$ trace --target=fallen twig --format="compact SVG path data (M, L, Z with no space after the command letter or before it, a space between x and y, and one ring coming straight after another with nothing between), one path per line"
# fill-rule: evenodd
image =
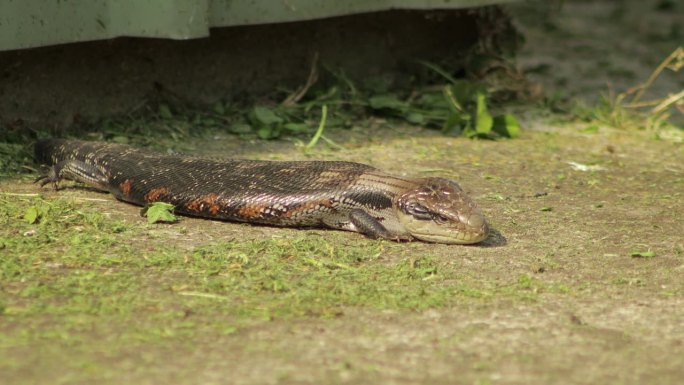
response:
M318 78L318 60L319 56L318 52L315 52L312 61L310 72L306 82L304 85L300 87L287 97L280 105L284 107L288 107L296 104L307 92L312 85L315 84Z

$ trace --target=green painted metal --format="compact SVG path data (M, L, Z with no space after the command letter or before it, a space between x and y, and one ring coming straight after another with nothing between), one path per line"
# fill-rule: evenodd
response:
M24 0L0 0L0 50L6 50L64 43L104 39L120 36L132 36L183 39L208 36L208 14L209 0Z
M230 26L297 21L393 9L449 9L473 7L507 2L516 0L297 0L0 0L0 50L7 50L111 38L122 36L186 39L208 36L210 27Z
M257 0L245 1L223 0L213 0L210 4L210 21L213 26L222 26L286 22L306 20L345 15L394 9L450 9L469 8L509 2L518 0Z

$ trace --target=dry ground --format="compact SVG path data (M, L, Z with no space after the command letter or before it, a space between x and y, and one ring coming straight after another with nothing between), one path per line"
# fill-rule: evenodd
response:
M386 264L429 255L457 274L484 295L457 297L454 302L417 311L345 306L333 318L307 317L253 319L229 334L168 337L161 342L139 345L134 349L98 347L94 357L71 343L43 347L40 343L6 349L13 362L28 364L4 369L3 376L11 383L43 383L56 374L83 382L134 383L472 383L677 383L684 373L684 280L683 202L684 182L684 153L682 146L652 139L644 134L605 129L585 135L574 127L548 125L549 132L526 132L520 140L504 142L475 142L464 139L446 139L429 131L400 137L381 129L372 143L327 155L331 158L364 160L398 174L445 175L460 180L479 202L497 233L482 246L466 247L424 244L388 245L380 257ZM155 232L162 242L176 242L180 248L228 238L255 239L293 238L311 233L318 237L330 235L334 246L360 237L352 233L264 228L186 218L183 239L173 241L178 232ZM97 199L96 208L128 221L139 221L138 209L97 193L70 190L46 193L49 199L66 194L76 198ZM81 374L69 362L86 360L107 368L104 373ZM2 191L37 192L33 184L4 182ZM576 171L569 162L601 167L599 171ZM95 324L92 330L76 334L87 340L103 331ZM654 252L654 257L632 257L633 252ZM302 156L291 150L290 157ZM287 149L277 155L289 156Z
M314 152L316 158L353 160L372 164L397 174L446 176L460 181L480 205L496 232L485 244L474 246L452 246L415 243L402 245L362 239L358 234L318 230L281 229L188 219L179 225L148 227L131 237L114 238L141 248L173 245L182 256L201 246L227 239L267 241L323 237L331 249L352 246L376 253L374 258L353 266L358 269L392 266L425 258L434 259L437 269L409 284L426 291L425 299L437 302L407 307L371 301L359 303L344 299L331 312L259 316L234 314L230 295L201 298L202 302L188 302L172 284L176 272L134 269L133 280L150 283L144 292L150 306L126 319L94 311L62 335L47 332L75 319L47 312L24 316L33 297L25 291L32 283L18 280L1 285L0 339L0 382L4 384L60 383L335 384L377 383L390 384L566 384L599 383L606 384L681 383L684 371L684 148L681 143L659 140L651 132L622 130L600 125L587 131L588 123L563 121L535 112L522 114L525 130L521 138L508 141L474 141L408 127L382 127L330 135L345 149ZM161 333L157 338L118 344L142 319L171 303L185 305L184 316L172 322L192 322L189 333ZM47 201L67 196L78 209L103 212L124 223L139 223L138 209L105 195L74 188L45 194ZM235 148L244 156L267 158L302 158L303 154L290 143L237 143L232 136L194 145L200 151L214 155ZM568 45L583 22L594 25L610 15L616 4L569 3L562 11L556 37ZM542 59L567 70L570 58L557 62L547 35L532 24L522 62L534 66ZM0 192L13 194L36 193L37 187L25 180L0 181ZM647 61L628 64L638 80L648 75L647 65L670 52L654 48ZM580 62L567 79L611 76ZM595 98L601 84L571 89L567 92ZM71 260L58 267L62 276L84 267ZM35 251L37 272L56 268ZM454 291L450 299L432 295L443 287ZM118 274L122 268L113 265L96 273ZM231 327L217 332L212 328L223 319ZM0 256L6 257L17 250L0 247ZM559 89L559 81L547 79L547 87ZM595 49L605 43L581 40ZM132 290L123 285L112 296ZM621 66L621 50L612 68Z

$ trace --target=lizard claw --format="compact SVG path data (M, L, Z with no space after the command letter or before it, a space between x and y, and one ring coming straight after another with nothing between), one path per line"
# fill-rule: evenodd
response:
M58 182L62 179L58 175L58 173L55 168L55 165L49 168L48 173L43 175L38 176L34 181L34 183L39 183L41 188L47 184L52 183L55 190L58 190Z

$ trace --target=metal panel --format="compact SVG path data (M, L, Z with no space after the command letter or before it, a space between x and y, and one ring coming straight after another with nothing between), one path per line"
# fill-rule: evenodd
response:
M455 9L476 7L510 2L518 0L255 0L247 1L225 0L212 0L210 4L210 22L212 26L225 26L270 23L298 21L360 13L397 9Z
M61 0L0 0L0 50L23 48L63 43L104 39L121 36L157 37L183 39L208 36L208 0Z
M392 9L443 9L473 7L506 2L513 0L291 0L69 0L0 0L0 50L6 50L128 36L180 39L198 38L208 36L210 27L286 22L305 20Z

